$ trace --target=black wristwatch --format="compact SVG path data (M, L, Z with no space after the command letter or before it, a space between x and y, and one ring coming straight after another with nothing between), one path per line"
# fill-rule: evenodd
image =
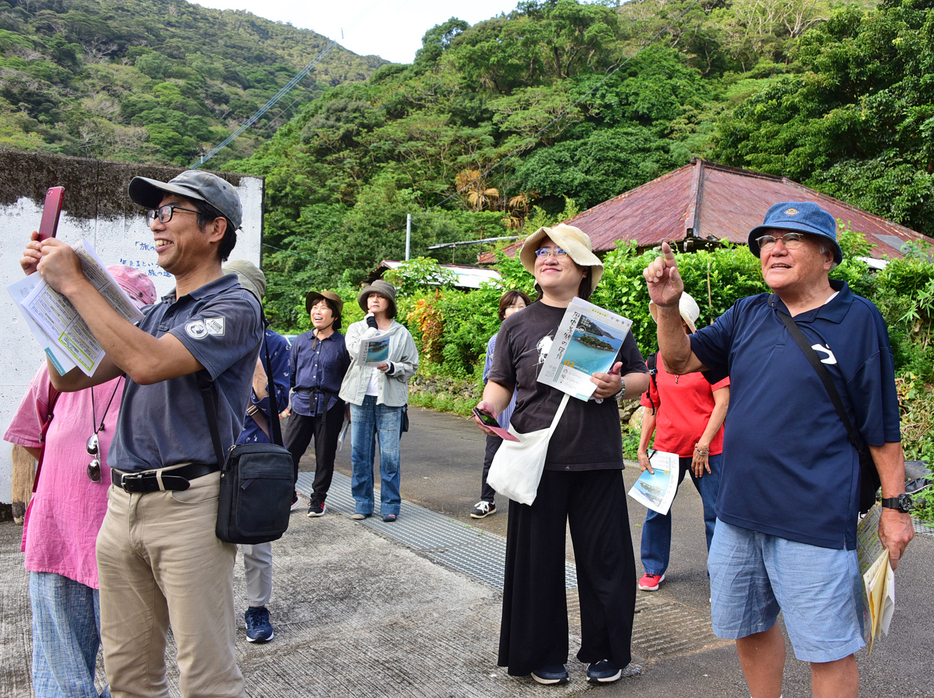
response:
M907 513L911 511L913 507L913 502L910 494L901 494L891 498L882 498L881 503L882 507L894 509L903 513Z

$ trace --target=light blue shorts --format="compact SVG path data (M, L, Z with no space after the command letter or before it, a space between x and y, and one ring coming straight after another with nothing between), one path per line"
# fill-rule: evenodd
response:
M708 560L711 589L711 607L713 630L717 636L727 639L737 639L771 629L781 610L795 655L799 660L820 663L835 661L849 656L863 647L863 587L855 551L821 548L730 525L717 520Z

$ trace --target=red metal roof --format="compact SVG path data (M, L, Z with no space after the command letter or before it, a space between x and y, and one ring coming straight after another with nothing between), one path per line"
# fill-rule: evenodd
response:
M612 250L618 240L635 240L639 247L654 247L663 241L680 242L692 238L709 241L722 240L745 244L749 230L760 223L771 205L784 201L810 201L819 205L840 221L849 224L851 229L862 233L873 247L870 254L874 258L902 256L900 249L905 242L929 239L917 232L803 186L787 178L723 166L693 158L691 163L585 211L565 222L581 229L590 236L595 252ZM505 250L512 255L522 244L517 243Z

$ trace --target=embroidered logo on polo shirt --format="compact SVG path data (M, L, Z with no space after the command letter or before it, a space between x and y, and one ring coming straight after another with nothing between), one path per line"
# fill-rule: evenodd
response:
M191 337L195 339L201 339L208 335L208 331L204 322L200 320L196 320L188 323L185 326L186 333Z
M820 352L827 355L827 358L821 359L821 362L826 364L833 365L837 363L835 356L829 347L824 346L819 344L815 344L811 346L816 352Z
M224 336L225 332L225 318L221 317L215 317L213 318L205 318L204 323L208 334L214 336Z
M785 215L792 216L796 215L798 214L798 210L794 208L790 208L785 211Z

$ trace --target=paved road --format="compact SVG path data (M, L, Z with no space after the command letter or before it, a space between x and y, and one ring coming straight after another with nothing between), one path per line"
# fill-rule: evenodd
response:
M657 593L639 593L632 649L644 668L643 674L606 687L589 687L584 680L584 666L573 660L569 664L572 680L568 686L543 688L526 678L511 678L495 665L500 598L495 586L435 560L452 560L460 553L458 540L469 539L489 559L501 555L507 508L480 522L469 519L469 511L478 498L483 436L465 419L412 408L412 430L403 439L402 471L403 517L389 525L374 517L362 523L352 521L347 477L336 478L327 516L315 520L296 513L285 536L274 544L274 591L270 608L276 628L275 641L263 646L249 645L239 627L237 653L250 696L392 697L497 698L576 696L594 691L605 697L656 696L748 698L733 646L710 635L704 542L699 499L690 486L684 488L674 504L674 540L668 580ZM896 576L898 602L890 636L883 639L870 657L861 651L862 695L875 697L934 696L934 642L930 610L934 605L934 536L921 536L912 545ZM18 526L5 522L0 525L0 696L18 698L32 696L29 680L30 616ZM807 666L789 658L784 685L786 698L810 696ZM579 645L573 589L569 594L572 654ZM629 512L636 549L644 510L633 504ZM242 565L235 567L235 595L241 605L245 594ZM313 456L303 460L302 486L307 487ZM349 473L349 444L339 459L340 469ZM170 667L171 696L180 695ZM631 483L636 473L627 470L625 480Z
M685 483L673 506L673 537L670 567L659 593L640 592L640 604L651 599L652 605L639 613L658 615L658 623L638 618L633 650L647 666L640 690L658 694L668 691L680 696L748 696L732 644L711 639L710 646L684 651L678 638L702 616L709 627L709 595L700 497L689 483ZM480 521L470 519L469 512L477 500L485 437L466 418L410 407L411 430L402 437L402 497L499 535L505 535L508 503L503 501L495 514ZM892 634L883 638L870 655L864 650L858 654L861 671L862 696L934 696L934 620L934 535L917 535L896 575L898 602L892 624ZM794 658L789 644L784 697L810 695L809 669ZM631 500L629 510L638 574L643 573L638 555L644 508ZM349 450L339 454L338 470L350 474ZM631 694L622 683L618 688L601 687L606 696ZM628 489L638 476L637 465L623 472ZM716 687L700 688L716 676ZM652 628L657 626L657 643L651 643ZM665 645L679 647L672 655L666 652ZM574 553L568 540L569 558Z

